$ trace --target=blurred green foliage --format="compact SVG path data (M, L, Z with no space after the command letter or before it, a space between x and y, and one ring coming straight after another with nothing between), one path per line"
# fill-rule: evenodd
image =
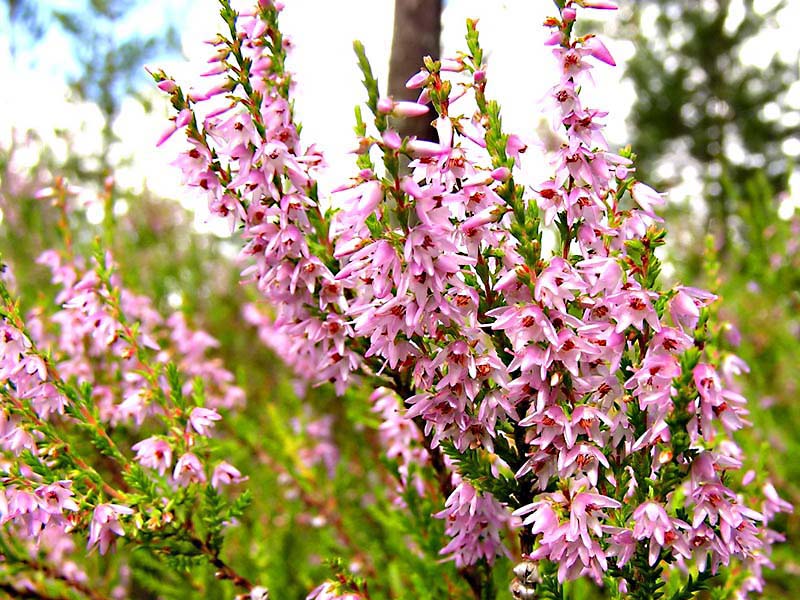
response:
M759 44L759 36L770 35L767 28L791 25L778 22L786 1L767 3L751 0L641 0L631 4L624 35L634 42L636 51L626 65L626 75L634 86L635 99L629 121L632 131L631 143L640 158L636 166L640 176L664 190L679 182L683 168L694 163L703 186L701 196L706 209L706 232L719 236L722 253L726 252L741 221L737 220L741 208L722 183L725 179L740 189L757 173L764 174L775 193L786 191L792 166L781 145L784 141L796 138L800 133L800 108L787 100L787 91L798 79L798 58L788 61L775 53L763 69L750 62L765 51ZM661 171L656 167L666 162L672 167Z
M720 317L728 322L728 344L748 364L751 371L741 377L742 392L749 400L753 428L736 437L761 477L770 476L796 506L800 503L798 451L800 364L800 215L778 214L781 204L789 201L789 179L795 167L782 144L800 135L800 109L787 100L787 92L798 80L798 62L773 55L764 69L746 63L748 49L771 27L790 25L777 22L786 2L759 3L753 0L642 0L628 7L624 36L634 41L636 52L626 65L626 73L636 93L629 121L639 174L664 192L681 183L681 169L693 165L702 184L686 199L673 197L666 213L672 278L720 294ZM775 547L776 570L768 575L769 587L764 597L800 597L800 563L797 559L800 525L796 515L777 523L788 537L789 543Z

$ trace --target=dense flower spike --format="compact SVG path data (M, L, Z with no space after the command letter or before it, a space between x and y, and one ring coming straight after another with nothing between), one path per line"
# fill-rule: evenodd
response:
M452 557L478 596L488 580L484 568L514 546L502 538L507 527L517 528L526 565L542 565L536 574L526 566L512 589L517 598L530 597L577 577L616 581L621 592L640 597L673 565L702 572L687 589L736 561L751 571L739 594L760 590L760 573L775 535L765 528L769 518L789 507L767 486L763 510L755 510L757 494L739 495L727 483L744 461L730 434L747 425L745 399L733 390L724 364L734 360L712 344L712 294L681 286L661 288L656 250L666 238L656 212L664 197L636 178L634 155L611 150L603 133L604 109L585 105L582 91L593 84L592 70L616 64L606 45L596 35L573 36L574 25L584 9L615 9L613 2L558 0L559 14L545 22L558 70L546 103L553 128L538 155L516 135L503 132L498 104L486 98L487 72L474 21L468 23L467 52L452 59L429 60L407 85L422 92L418 103L398 102L381 96L362 47L356 44L375 128L357 111L357 174L332 192L332 211L322 212L314 176L322 156L300 142L289 99L291 80L284 67L286 48L277 26L278 5L262 1L254 12L237 14L223 1L223 13L233 36L216 39L217 80L208 91L188 94L161 72L155 77L179 113L171 130L185 127L189 145L178 161L188 184L203 192L211 211L241 230L246 279L256 284L268 307L248 307L247 319L289 364L314 383L332 382L340 395L358 377L380 388L373 398L388 456L397 462L402 486L409 486L409 465L430 465L436 472L449 541L441 552ZM427 113L431 104L438 141L400 138L391 119ZM530 188L518 184L523 155L550 163L552 176ZM320 598L336 594L329 583L312 593ZM558 241L550 251L544 246L545 229Z

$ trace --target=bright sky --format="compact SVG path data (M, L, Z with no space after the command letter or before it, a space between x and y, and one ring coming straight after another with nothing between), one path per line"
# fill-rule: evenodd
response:
M353 171L353 158L345 153L354 146L352 105L363 100L363 91L352 51L352 39L363 41L380 82L385 85L392 28L393 1L389 0L287 0L282 25L295 44L290 63L297 80L296 106L306 141L319 143L326 155L331 172L322 184L340 181ZM501 100L506 127L532 142L536 138L537 102L556 78L551 55L542 45L545 33L541 25L543 18L554 11L549 0L449 0L443 16L443 55L447 55L462 47L465 18L478 16L483 46L488 50L490 95ZM0 144L7 146L12 129L35 128L62 156L71 151L89 151L97 147L101 115L94 105L69 103L63 73L70 68L61 60L70 50L60 35L48 35L36 49L38 59L34 69L21 69L10 58L7 23L0 21L0 107ZM176 171L169 164L180 147L178 139L157 150L153 146L166 125L166 107L147 116L136 101L127 100L114 129L124 141L117 153L137 157L132 166L117 172L119 182L138 190L144 184L166 196L186 200L186 190L180 187ZM171 15L180 14L183 50L189 60L178 59L160 64L181 83L197 82L210 48L202 42L214 36L220 24L217 0L143 0L127 25L133 30L151 29L165 22ZM790 60L800 52L800 39L792 25L800 22L800 1L791 0L783 13L780 29L765 32L746 47L742 60L761 66L777 50ZM621 80L622 68L597 67L595 77L603 94L592 99L591 105L611 109L608 134L612 142L625 143L625 120L634 90ZM604 38L619 64L634 51L632 44ZM58 127L78 131L72 150L57 141L51 132ZM599 10L595 18L614 19L614 13ZM756 0L757 8L765 9L776 0ZM794 101L800 106L800 83L793 90ZM32 148L21 160L35 160L36 150ZM77 0L49 0L63 5ZM733 0L736 6L743 7L742 0Z

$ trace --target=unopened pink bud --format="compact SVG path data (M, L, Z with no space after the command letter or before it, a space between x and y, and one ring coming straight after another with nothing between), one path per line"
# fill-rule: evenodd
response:
M562 18L565 22L570 23L575 21L577 14L575 9L571 7L566 7L562 12Z
M156 146L158 147L164 144L167 140L171 138L174 133L179 129L173 124L164 131L156 142Z
M394 103L391 98L383 97L378 100L377 105L377 111L383 114L387 114L391 113L394 107Z
M415 139L410 141L407 145L408 150L413 154L420 157L431 157L440 156L448 153L449 149L439 144L423 140L419 140Z
M174 80L166 79L157 84L157 87L161 90L168 93L172 93L176 91L178 87Z
M215 96L229 92L232 89L235 82L229 81L224 84L214 87L204 93L193 93L189 95L190 99L196 102L200 102L205 101Z
M579 0L578 4L586 8L600 9L605 10L617 10L618 6L613 2L602 0Z
M203 77L207 77L211 76L218 75L225 72L228 68L222 63L217 63L214 67L200 74Z
M562 40L562 36L561 32L554 32L546 39L545 44L547 46L556 46L561 44Z
M213 119L229 111L238 105L234 103L214 110L208 113L205 118L205 123L209 123L209 120Z
M56 190L52 187L47 187L39 190L35 192L34 197L36 199L44 200L47 199L54 198L56 194Z
M490 184L493 180L491 174L485 172L481 172L478 174L473 176L462 181L462 188L469 188L483 186Z
M418 117L426 114L430 111L427 106L415 102L401 101L395 103L392 112L392 116L405 117Z
M413 76L406 82L405 87L409 89L417 89L422 87L425 83L429 77L429 72L422 70Z
M441 71L448 72L460 72L464 70L464 65L462 60L458 59L441 59Z
M588 49L591 56L603 62L612 66L616 66L616 63L608 49L598 38L593 36L585 41L584 46Z
M176 118L175 123L177 128L185 127L191 121L193 114L191 110L187 108L180 111L180 112Z
M402 144L402 140L398 133L394 130L389 129L382 134L382 138L385 146L391 149L395 150L400 148Z
M466 220L462 225L462 231L466 233L490 223L496 222L505 214L505 210L501 207L493 206L482 211Z
M506 167L499 167L491 172L491 176L494 180L499 181L505 181L509 179L511 175L511 171Z
M485 81L486 79L486 72L483 70L476 70L473 76L473 79L475 83L481 83Z

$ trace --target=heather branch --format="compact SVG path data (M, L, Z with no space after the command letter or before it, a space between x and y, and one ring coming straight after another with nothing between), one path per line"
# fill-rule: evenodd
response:
M79 593L92 600L109 600L106 596L99 591L77 580L68 577L56 570L53 566L26 556L12 548L8 540L0 538L0 545L3 555L4 564L19 566L27 570L42 574L47 578L69 587ZM13 597L20 597L21 592L8 583L2 583L3 588ZM50 596L43 596L37 596L45 598Z
M314 157L298 156L297 128L290 119L272 131L259 118L274 107L291 118L281 53L272 72L258 52L246 53L261 44L276 52L277 12L271 3L260 4L261 23L236 25L236 15L222 2L231 37L217 43L227 79L212 94L242 90L231 106L243 103L246 113L224 121L211 118L202 132L175 82L162 79L158 85L172 94L195 147L185 160L195 185L208 189L203 168L218 175L209 199L218 215L242 217L258 288L277 305L274 327L292 361L314 370L323 365L318 381L331 380L341 393L355 373L391 381L420 431L446 505L436 517L447 518L448 548L477 597L491 593L490 561L497 555L507 514L498 498L524 519L520 539L524 560L515 570L514 597L564 597L560 582L589 573L598 583L609 575L641 600L654 600L662 595L664 563L699 556L716 537L717 507L724 497L736 529L722 534L749 548L763 531L754 512L739 504L718 474L736 457L710 441L741 427L742 403L719 384L713 355L707 364L692 360L692 345L703 348L705 336L694 330L707 298L695 290L660 291L655 248L664 241L653 209L664 201L658 193L632 178L632 152L611 153L602 131L605 112L581 106L580 90L593 60L614 65L610 52L596 36L571 37L578 8L616 8L606 0L556 1L560 15L545 22L562 74L551 94L566 140L554 149L556 172L527 198L513 173L525 145L503 131L499 105L485 98L486 74L475 22L468 23L467 42L470 53L451 60L425 60L425 69L408 81L436 108L439 143L400 138L391 128L390 114L425 112L424 106L382 99L362 46L355 46L378 136L371 137L359 109L356 113L360 174L343 187L345 208L332 217L330 229L318 208L316 187L307 173ZM479 110L470 118L455 114L454 104L471 90ZM542 224L560 237L552 257L542 256ZM383 154L383 173L377 173L368 153L376 144ZM398 165L403 155L411 159L411 175L400 175ZM267 158L253 159L261 143L275 146ZM673 493L690 474L691 484L684 498ZM472 81L450 81L450 74L467 72ZM445 455L453 462L460 476L454 483ZM245 143L225 150L226 135ZM487 448L505 463L489 465ZM261 85L252 75L266 69ZM251 173L267 170L266 182ZM749 553L730 550L748 561Z

